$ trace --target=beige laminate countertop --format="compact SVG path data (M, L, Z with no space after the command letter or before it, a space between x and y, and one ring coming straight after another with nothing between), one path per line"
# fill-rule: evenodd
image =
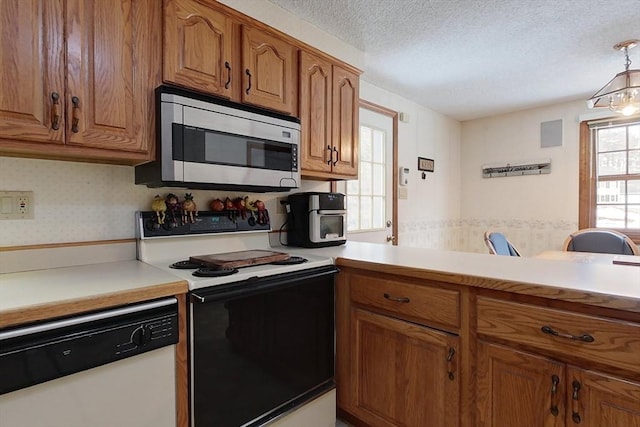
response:
M349 241L344 245L310 250L314 253L335 257L337 265L363 268L370 271L376 271L447 282L476 287L579 303L640 313L640 267L597 263L585 263L523 257L511 257L472 253L423 249ZM308 249L286 248L290 252L303 253Z
M0 275L0 328L50 318L132 303L188 292L187 283L168 273L139 261L123 261L4 274Z

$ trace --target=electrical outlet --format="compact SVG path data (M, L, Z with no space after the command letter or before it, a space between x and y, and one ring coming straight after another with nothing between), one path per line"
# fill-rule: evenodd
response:
M34 196L32 191L0 191L0 220L13 219L34 219Z
M280 214L286 215L287 213L286 207L287 205L288 198L286 197L278 197L276 200L277 205L276 212Z

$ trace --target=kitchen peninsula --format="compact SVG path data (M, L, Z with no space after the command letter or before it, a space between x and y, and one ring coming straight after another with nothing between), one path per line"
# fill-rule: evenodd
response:
M350 242L343 246L318 249L295 248L295 252L331 256L341 270L337 282L337 357L336 372L339 414L358 425L386 426L397 425L471 426L542 425L550 419L553 425L572 425L579 417L584 425L602 426L601 402L613 404L611 427L625 426L640 415L640 277L640 267L577 263L542 259L507 257ZM51 278L75 271L84 276L93 268L100 270L100 283L121 282L123 272L115 263L0 275L1 319L19 312L25 319L40 318L45 305L55 317L59 297L45 302L37 290L51 288ZM86 287L77 298L63 298L65 307L81 306L83 311L105 307L99 295L86 294ZM18 287L27 282L34 301L11 300ZM141 264L138 278L148 274L157 281L157 272L139 261L124 261L122 265ZM536 417L526 424L515 419L526 411ZM56 281L74 283L73 277L59 277ZM168 293L175 293L179 283L173 283ZM120 288L115 288L108 298L116 298ZM164 274L159 283L171 283Z
M506 257L348 242L345 246L319 250L335 257L340 270L337 289L337 357L336 368L339 415L357 425L384 426L407 425L499 427L504 426L577 425L624 427L640 420L640 272L640 267L582 263L530 258Z

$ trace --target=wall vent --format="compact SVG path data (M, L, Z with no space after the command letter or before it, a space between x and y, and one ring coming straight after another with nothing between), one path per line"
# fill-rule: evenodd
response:
M551 159L543 159L545 160L502 163L498 163L482 165L483 178L490 178L514 176L533 175L549 174L551 171Z

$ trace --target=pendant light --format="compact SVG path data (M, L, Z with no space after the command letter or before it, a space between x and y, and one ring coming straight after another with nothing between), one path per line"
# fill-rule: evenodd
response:
M612 111L627 116L629 116L640 112L640 69L628 69L632 62L629 58L628 50L638 45L640 40L636 39L632 39L614 45L614 49L624 52L625 58L625 71L619 73L610 81L587 101L588 108L608 108Z

